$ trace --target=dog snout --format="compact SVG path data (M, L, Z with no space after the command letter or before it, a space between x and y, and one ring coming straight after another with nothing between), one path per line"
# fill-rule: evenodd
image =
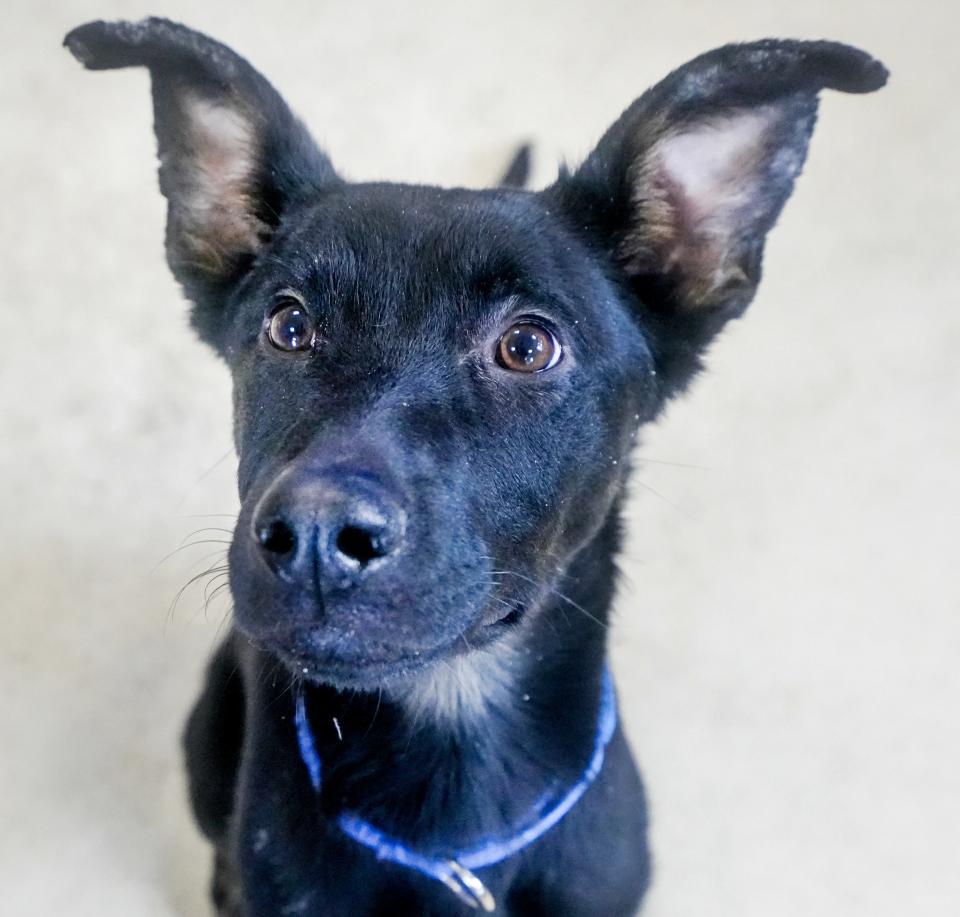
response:
M395 495L372 474L357 472L304 470L281 475L260 499L252 516L251 536L260 555L275 575L291 584L317 588L322 593L353 588L391 563L402 546L406 527L406 514Z

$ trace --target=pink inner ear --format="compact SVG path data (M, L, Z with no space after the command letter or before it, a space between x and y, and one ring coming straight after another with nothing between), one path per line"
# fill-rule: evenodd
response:
M204 172L204 179L212 184L211 193L216 194L217 187L226 188L234 184L248 182L254 168L252 127L248 119L236 109L212 102L200 97L193 97L186 100L185 111L197 168Z
M695 230L704 221L721 224L750 202L751 196L756 193L756 183L764 158L764 140L776 119L776 112L772 107L751 110L708 122L691 129L669 136L657 143L653 152L662 180L681 199L675 202L681 206L690 228ZM722 225L715 225L716 231L722 231Z
M769 209L768 188L771 168L784 171L783 178L792 179L800 165L800 158L773 141L783 112L771 105L739 111L702 121L661 137L654 143L634 180L638 209L638 233L630 243L637 253L647 252L654 257L657 269L672 276L677 284L681 301L689 308L703 307L719 300L734 288L749 284L743 243Z
M184 234L182 241L196 266L217 271L238 254L253 253L258 249L263 228L255 213L251 192L257 165L253 126L242 110L190 95L183 104L188 152L181 164L182 191L179 201L179 225Z

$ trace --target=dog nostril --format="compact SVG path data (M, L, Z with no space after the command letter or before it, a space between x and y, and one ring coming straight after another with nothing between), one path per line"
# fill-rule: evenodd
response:
M296 551L297 539L296 535L289 525L281 520L276 520L257 529L257 538L264 550L272 554L280 556L290 555Z
M336 549L343 555L359 564L361 568L365 567L373 560L383 556L387 553L380 537L356 526L346 526L338 534L336 540Z

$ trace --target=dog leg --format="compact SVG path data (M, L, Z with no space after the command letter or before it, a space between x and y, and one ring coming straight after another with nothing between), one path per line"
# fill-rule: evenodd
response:
M245 917L246 912L243 908L240 885L235 867L227 855L219 850L215 854L213 872L210 891L212 901L218 917Z
M234 638L231 634L221 645L209 664L204 688L189 717L183 740L192 808L201 831L219 848L223 846L234 805L236 779L242 747L244 728L244 689L235 654Z

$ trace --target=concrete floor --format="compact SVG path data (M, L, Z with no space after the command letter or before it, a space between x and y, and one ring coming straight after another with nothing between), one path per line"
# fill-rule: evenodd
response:
M83 20L162 13L209 31L247 55L280 87L349 175L480 185L495 174L519 137L537 142L537 181L547 182L560 156L578 159L631 98L678 63L725 41L766 36L831 37L860 44L889 63L894 79L878 96L825 98L808 168L769 245L764 286L747 319L729 331L711 353L710 371L647 438L634 498L614 646L627 725L649 785L657 866L648 917L871 917L960 914L960 576L957 572L960 436L960 301L956 251L960 238L958 6L950 2L679 0L663 2L415 3L59 2L6 1L2 45L2 212L0 446L0 912L12 915L202 915L207 855L187 817L177 735L226 607L219 602L204 616L200 593L189 589L169 616L176 590L219 543L191 547L158 565L193 530L229 525L234 506L227 373L188 333L183 305L162 261L162 223L145 74L85 74L59 46L63 32Z

